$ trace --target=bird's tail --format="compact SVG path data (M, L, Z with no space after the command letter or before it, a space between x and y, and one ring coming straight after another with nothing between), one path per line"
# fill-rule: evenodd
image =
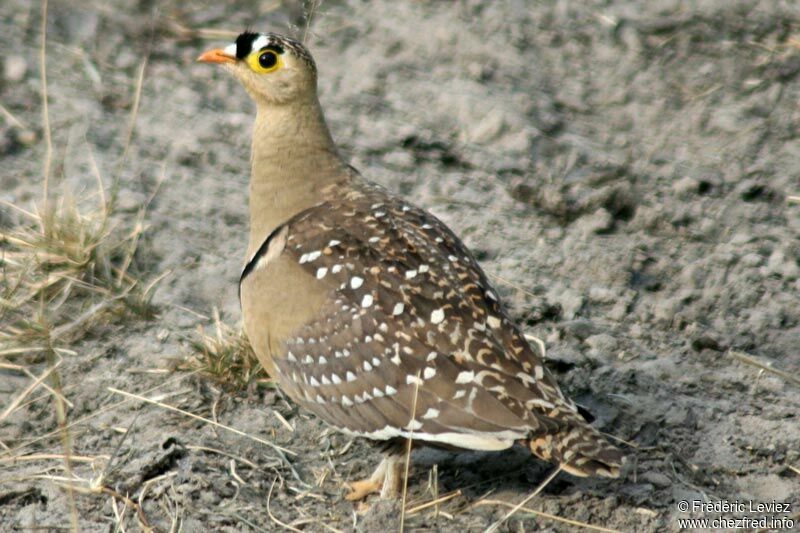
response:
M559 464L564 471L579 477L596 476L615 478L619 476L619 470L625 458L622 451L610 443L595 429L585 424L578 424L568 426L559 432L534 438L528 441L531 452L539 458Z

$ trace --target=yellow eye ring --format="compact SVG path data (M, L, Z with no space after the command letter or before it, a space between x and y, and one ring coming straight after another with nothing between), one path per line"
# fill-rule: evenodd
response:
M280 56L273 50L266 49L252 53L247 57L247 63L254 72L259 73L267 73L275 71L282 66L282 62Z

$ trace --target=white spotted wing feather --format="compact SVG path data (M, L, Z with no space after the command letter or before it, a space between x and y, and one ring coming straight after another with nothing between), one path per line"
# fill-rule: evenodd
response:
M284 353L274 354L280 384L300 403L342 431L385 440L414 432L415 438L477 449L503 449L517 440L556 432L578 416L573 404L564 398L539 357L508 320L483 272L461 242L436 218L385 194L375 187L343 204L324 203L305 211L288 222L284 253L295 259L309 273L308 283L324 283L330 294L315 320L301 327L285 342ZM413 421L411 409L416 392L417 408Z

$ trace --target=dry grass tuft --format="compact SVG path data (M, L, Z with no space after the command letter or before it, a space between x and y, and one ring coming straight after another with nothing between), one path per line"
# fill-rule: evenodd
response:
M14 356L49 353L56 347L65 345L80 339L102 322L129 316L151 319L155 312L151 301L152 291L159 278L144 286L131 271L142 232L146 203L135 220L120 228L112 223L114 200L108 201L100 172L88 145L89 162L97 184L96 191L80 204L66 189L56 201L51 190L51 171L53 167L53 144L48 104L47 69L47 0L42 0L39 59L43 126L45 145L41 204L29 211L5 201L2 205L16 214L19 221L11 229L0 228L0 354ZM119 171L126 160L136 122L146 63L144 59L139 70L128 130L113 189L117 191Z
M115 216L113 199L107 200L102 177L87 142L89 162L97 187L77 200L68 187L56 192L51 186L53 168L63 169L63 165L54 165L54 151L48 103L47 71L47 43L48 1L41 1L39 61L44 147L41 202L29 210L9 202L2 202L2 226L0 230L0 370L24 374L30 381L0 413L0 425L32 403L51 398L58 427L49 433L15 442L13 448L0 441L2 460L14 464L19 460L60 460L64 476L50 476L51 466L36 475L21 478L47 480L66 490L68 497L69 521L61 524L73 531L80 530L76 494L110 495L118 529L122 529L126 510L133 507L139 513L142 529L151 530L138 504L103 484L111 459L102 474L90 478L79 476L74 464L100 458L73 454L75 435L70 428L104 411L105 407L75 421L69 421L73 405L64 393L66 389L60 370L65 355L76 356L67 346L97 330L99 325L134 318L152 318L155 310L151 300L153 289L161 276L146 285L139 280L137 254L144 226L144 214L151 198L140 210L135 220ZM144 61L138 79L128 132L112 190L118 190L120 172L131 143L144 76ZM19 454L24 447L59 437L61 453ZM45 394L33 398L33 391L44 388ZM19 364L5 361L20 358Z
M198 328L198 337L189 341L191 349L195 352L189 359L189 366L200 370L204 374L226 387L233 390L242 390L247 388L255 379L267 377L243 332L229 327L221 321L218 311L215 307L213 315L215 334L207 334L202 327Z
M84 336L100 323L125 316L152 317L155 312L151 300L154 283L144 285L131 272L140 237L143 231L142 216L128 229L115 228L110 222L111 210L107 204L101 183L98 178L99 206L81 206L70 196L46 203L43 207L28 211L12 204L4 204L19 214L21 222L7 231L0 232L0 343L10 346L50 346L72 342Z

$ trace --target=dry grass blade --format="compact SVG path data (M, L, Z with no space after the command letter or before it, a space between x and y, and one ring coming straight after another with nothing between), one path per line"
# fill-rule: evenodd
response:
M0 464L14 464L22 462L33 462L57 460L63 462L66 457L62 454L31 454L29 455L0 458ZM107 460L110 456L80 456L73 455L69 458L73 462L95 463L96 461Z
M305 44L308 44L308 37L311 25L312 25L313 19L320 4L321 4L322 0L308 0L305 4L305 24L301 41Z
M116 176L119 177L120 172L127 160L128 155L136 124L141 100L142 89L144 82L144 76L147 64L147 58L145 57L140 64L137 75L132 108L125 140L123 147L123 151L118 163ZM116 194L116 190L114 190L114 195Z
M52 143L51 129L49 113L46 68L46 34L48 5L47 0L42 0L41 19L41 42L39 59L40 64L42 115L44 134L46 149L43 173L43 199L46 211L49 193L49 181L51 169L53 148Z
M565 518L555 515L525 507L520 507L519 510L544 518L577 527L607 533L620 533L620 531L590 524L571 519ZM498 505L508 507L516 507L515 504L499 500L482 500L475 503L474 506L491 505Z
M205 39L209 40L234 39L242 32L235 30L229 30L210 28L191 28L183 24L178 20L171 18L166 21L166 30L183 39Z
M141 504L135 502L128 497L107 486L96 480L78 478L69 474L65 476L36 475L31 478L38 479L48 480L62 487L70 488L76 492L81 494L96 495L108 495L115 499L123 502L128 506L136 510L137 516L144 531L153 531L149 524ZM73 531L80 531L76 523L73 528ZM81 482L77 486L76 482Z
M230 458L242 463L255 470L259 470L260 469L259 465L248 460L243 457L232 454L232 453L217 449L203 446L191 445L185 445L187 449L206 452L211 453L222 455Z
M411 416L409 423L409 435L406 444L406 454L404 467L402 496L401 505L401 513L399 531L403 533L405 524L406 506L407 496L408 478L410 466L410 458L413 440L414 423L416 418L416 413L420 380L420 371L418 371L416 376L414 394L412 402Z
M559 465L559 467L540 483L535 490L507 513L503 517L487 528L486 533L495 533L502 524L542 491L563 469L563 465Z
M50 393L61 401L72 407L71 403L59 393L46 384L44 382L58 366L62 362L60 361L54 366L49 368L39 377L34 376L28 369L17 365L9 365L0 363L0 368L12 369L21 371L34 381L22 391L7 407L0 415L0 422L6 419L9 415L15 411L28 395L41 385L47 389Z
M121 401L109 404L99 408L84 416L73 420L66 428L72 430L85 423L107 412L119 408L133 400L132 398L127 398ZM33 437L12 449L5 450L0 453L0 457L7 455L12 455L34 445L53 438L59 436L59 430L54 430L39 436ZM142 392L145 393L151 393L162 388L175 384L196 374L196 372L189 372L161 382L156 385ZM61 348L59 352L65 352Z
M10 125L19 129L27 129L26 125L17 117L12 113L4 106L0 103L0 113L4 118Z
M441 496L432 500L412 507L407 510L407 514L410 515L415 514L431 507L437 506L461 495L462 491L458 489L452 492Z
M47 0L41 0L41 21L40 35L41 39L40 56L41 93L43 128L45 133L46 149L43 177L43 198L44 212L48 213L49 191L49 183L52 161L52 141L48 102L46 50L47 38L47 26L48 4ZM60 435L64 452L64 463L67 474L71 479L71 465L70 458L72 454L69 434L67 428L66 404L61 393L61 382L57 367L60 363L57 353L52 348L48 338L45 352L50 368L48 373L51 379L53 389L59 393L54 396L54 400ZM70 514L70 525L73 531L78 531L78 516L73 485L71 481L67 486ZM40 226L42 234L46 234L47 230L42 217ZM13 285L18 288L21 282L15 281ZM0 318L5 316L4 308Z
M533 297L537 297L537 295L531 291L507 279L495 274L489 273L487 274L489 277L509 286L514 289Z
M231 432L250 439L265 445L278 452L296 456L297 453L277 445L271 442L249 434L234 428L181 409L165 403L111 387L107 387L107 390L113 393L154 405L183 415Z
M206 418L165 403L121 390L111 387L106 387L110 392L157 406L200 421L218 428L223 429L240 436L247 438L271 448L278 456L291 472L293 477L304 486L308 486L302 479L286 455L296 456L298 454L293 451L275 444L269 441L244 432L237 429Z
M273 491L277 478L273 480L273 481L270 487L267 498L267 502L266 506L268 515L272 521L282 528L291 531L298 533L303 533L302 530L296 528L279 520L279 519L274 516L271 510L271 499Z
M69 498L71 526L73 531L79 531L78 526L78 514L75 493L76 489L72 480L72 438L68 428L68 420L66 404L62 399L63 397L61 383L61 376L57 369L60 361L56 362L57 355L52 349L47 352L47 356L48 363L51 368L51 379L53 388L58 392L58 395L54 395L54 400L56 415L62 448L64 452L63 459L63 463L69 480L66 486Z
M760 361L746 354L730 350L729 355L738 360L746 364L757 367L764 371L780 377L788 381L797 385L800 385L800 378L787 372L773 368L768 364Z
M246 525L251 529L256 532L263 532L265 533L270 531L260 527L240 514L234 513L222 513L223 515L231 517L233 519ZM209 512L205 514L210 514Z

